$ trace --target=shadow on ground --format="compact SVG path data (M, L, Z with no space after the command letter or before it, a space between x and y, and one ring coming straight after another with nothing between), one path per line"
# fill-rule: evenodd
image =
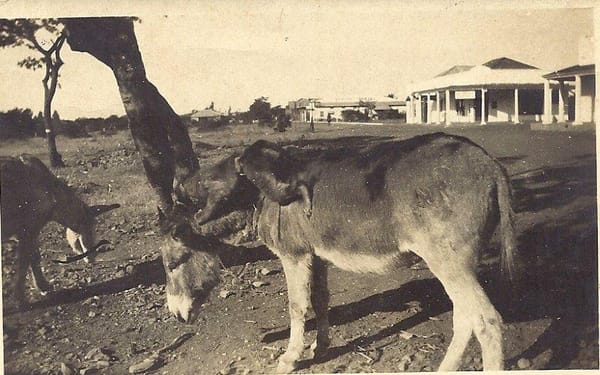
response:
M29 305L29 310L38 309L81 301L94 296L106 295L113 294L134 288L140 285L148 286L154 284L160 285L165 284L165 273L162 262L162 258L159 258L141 263L136 265L133 272L123 277L113 279L75 289L74 288L54 291L51 295ZM227 267L242 265L248 262L255 262L261 260L274 259L275 255L269 251L266 247L262 246L252 248L238 247L226 245L221 250L221 257L223 264ZM9 315L14 314L16 311L5 308L4 314Z
M516 284L516 295L509 304L500 304L499 309L507 322L525 322L540 319L551 318L551 324L532 346L508 362L513 364L520 358L532 359L549 350L551 354L548 362L542 366L546 369L565 369L578 354L581 342L598 342L598 258L596 192L596 163L594 155L584 155L571 164L562 166L532 170L514 177L512 181L516 200L515 209L520 214L519 232L519 258L521 266L521 278ZM490 299L507 301L501 290L490 285ZM494 284L493 277L489 277L490 283ZM598 360L596 349L596 365Z
M437 279L411 280L396 289L390 290L370 296L358 301L332 307L329 311L330 323L333 327L349 323L377 312L400 312L409 308L408 303L418 302L423 310L389 327L383 329L371 335L358 337L341 346L329 348L325 357L321 358L322 363L354 351L358 345L366 347L393 335L409 329L421 323L428 321L429 317L437 316L450 310L452 306L441 285ZM261 342L268 343L289 338L289 328L266 334ZM316 319L309 319L306 324L307 331L316 329ZM309 361L304 361L298 365L300 369L309 365Z
M512 177L512 183L515 194L515 212L535 212L551 207L555 209L568 204L583 196L596 196L596 162L595 157L585 156L578 157L574 163L552 167L540 168L526 171Z

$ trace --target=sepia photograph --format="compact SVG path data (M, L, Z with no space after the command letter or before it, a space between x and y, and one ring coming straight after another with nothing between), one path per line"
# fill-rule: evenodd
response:
M595 1L367 1L271 0L103 2L0 0L0 180L2 373L7 375L186 374L242 375L483 371L599 371L598 225L596 125L600 120L595 64L600 37L600 9Z

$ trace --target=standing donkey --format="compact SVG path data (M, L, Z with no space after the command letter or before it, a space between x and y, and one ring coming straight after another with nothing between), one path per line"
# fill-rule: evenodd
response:
M212 220L225 216L233 210L253 210L253 228L261 241L281 259L287 282L291 323L289 345L279 360L278 372L287 373L294 370L304 348L304 326L311 303L316 315L317 337L311 348L315 357L324 356L329 343L327 267L330 263L348 271L384 273L410 266L418 255L441 282L453 304L453 336L439 371L457 370L468 341L474 333L481 346L484 370L502 370L504 365L502 330L502 319L476 278L476 268L481 249L485 247L497 226L501 243L501 269L510 277L515 271L514 255L516 248L510 182L504 168L483 149L466 138L437 133L401 141L385 142L365 150L325 154L293 168L299 175L279 182L277 177L287 175L277 167L294 161L284 148L260 140L238 156L233 156L184 180L177 192L180 201L197 203L195 219L183 218L176 212L160 217L165 240L162 251L167 278L167 300L169 309L181 320L190 321L197 315L200 301L218 281L218 246L213 238L199 234L193 229L199 219ZM281 197L286 181L300 181L309 188L312 214L306 216L304 199L298 194ZM259 156L265 176L250 177L240 167Z
M35 286L44 295L52 288L41 272L38 238L41 230L49 221L55 221L67 227L67 240L74 251L79 254L75 259L85 258L89 262L93 261L98 247L107 241L96 242L95 233L95 216L119 207L119 204L89 206L82 201L73 190L51 173L49 169L37 158L30 155L23 155L19 157L0 157L1 236L3 241L14 238L18 241L16 256L16 272L14 280L14 296L16 307L21 309L25 304L25 282L27 271L30 267Z

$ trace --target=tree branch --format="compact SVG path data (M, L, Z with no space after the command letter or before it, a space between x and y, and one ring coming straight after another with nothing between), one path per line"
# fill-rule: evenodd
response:
M37 40L33 34L29 33L26 33L28 34L24 37L33 44L35 48L45 56L50 54L52 52L50 52L42 47Z
M52 53L56 51L59 52L66 39L66 35L63 31L48 51L48 53Z

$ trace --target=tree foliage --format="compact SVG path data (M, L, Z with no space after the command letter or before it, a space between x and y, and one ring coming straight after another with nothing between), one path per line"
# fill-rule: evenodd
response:
M42 54L42 56L29 56L19 62L18 65L33 70L43 67L45 56L54 52L61 47L65 37L62 32L60 23L55 19L0 19L0 47L16 47L23 46L29 49L34 50ZM50 41L41 41L35 36L41 31L47 33L50 37Z
M33 137L38 130L38 125L40 125L30 109L15 108L5 112L0 112L0 139L23 138Z
M273 116L271 110L271 105L268 101L268 97L261 96L260 98L256 98L249 108L249 116L251 120L258 120L261 124L271 123Z

